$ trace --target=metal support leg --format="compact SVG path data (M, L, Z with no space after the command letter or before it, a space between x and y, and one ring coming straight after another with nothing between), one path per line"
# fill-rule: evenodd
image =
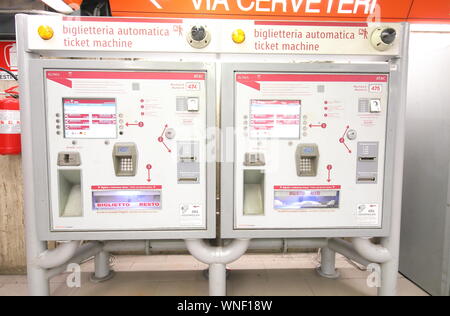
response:
M28 292L30 296L50 296L50 289L49 280L47 277L47 271L39 267L36 264L33 259L36 258L43 252L47 249L46 243L38 241L34 234L28 231L27 236L27 270L28 288Z
M395 157L392 199L392 210L391 227L389 237L383 238L381 242L382 246L388 250L392 257L392 259L381 265L381 286L378 292L378 296L393 296L397 295L397 289L400 245L402 200L403 186L404 157L406 126L405 128L406 106L406 89L401 89L401 102L397 105L398 109L398 120L395 125L396 127L396 138ZM402 58L394 60L398 73L393 72L391 85L395 87L400 87L407 84L408 76L408 58ZM405 25L405 34L406 34L402 49L406 57L409 47L409 26Z
M190 253L198 260L209 265L209 287L210 296L226 296L226 264L231 263L239 259L247 250L250 243L250 239L239 239L233 240L233 242L226 246L220 247L213 247L202 240L189 239L185 241Z
M23 198L24 202L26 245L28 281L28 291L30 296L46 296L50 295L49 281L46 275L46 270L37 266L36 259L41 253L48 249L45 242L39 240L38 236L37 227L38 219L35 212L34 174L33 155L33 144L32 139L33 137L32 124L33 117L29 106L21 106L21 113L22 137L22 163L24 190L24 194ZM21 73L20 79L21 95L21 104L29 105L31 100L30 89L26 77L31 73L29 63L25 61L24 54L18 54ZM26 51L24 40L27 36L24 27L20 31L18 27L18 51ZM19 23L24 23L24 16L17 19L21 19Z
M339 278L340 274L336 269L335 266L336 252L327 247L325 247L321 249L321 265L320 267L316 269L317 273L324 278L335 279Z
M388 249L392 256L392 259L385 263L381 264L381 285L378 291L378 296L396 296L397 294L398 271L399 267L399 260L400 238L400 233L393 233L392 237L382 239L382 245ZM398 229L399 232L399 226Z
M224 264L211 264L209 268L209 295L212 296L226 296L226 265Z
M95 273L91 275L91 281L95 283L98 283L107 281L113 278L114 276L114 271L110 269L110 264L109 260L111 255L107 252L103 251L98 253L95 257Z

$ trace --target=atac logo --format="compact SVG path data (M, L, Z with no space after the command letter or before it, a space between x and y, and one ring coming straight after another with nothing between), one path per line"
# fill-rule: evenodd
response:
M199 91L200 89L200 82L187 82L185 86L185 89L189 91Z

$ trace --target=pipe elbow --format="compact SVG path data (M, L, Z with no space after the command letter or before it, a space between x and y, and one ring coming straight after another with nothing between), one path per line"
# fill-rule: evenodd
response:
M221 258L223 258L226 262L224 263L231 263L237 260L243 255L247 252L250 243L250 239L234 239L233 242L225 247L221 247Z
M75 254L77 250L81 243L80 241L72 241L68 242L64 242L56 248L52 250L47 250L40 254L36 260L36 264L41 268L46 269L50 269L58 267L68 262Z
M227 264L235 261L241 257L247 251L250 241L249 239L236 239L230 244L224 247L213 247L205 243L205 241L196 239L196 240L189 239L185 241L188 251L198 260L206 264Z
M377 263L382 264L380 263L385 263L391 260L392 256L388 249L380 245L375 244L371 242L370 238L353 238L352 241L354 248L359 255L371 262Z

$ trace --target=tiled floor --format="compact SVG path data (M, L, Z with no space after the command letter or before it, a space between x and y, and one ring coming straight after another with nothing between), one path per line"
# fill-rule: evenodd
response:
M366 280L369 273L358 270L341 257L337 257L337 267L341 273L341 277L337 280L331 280L318 277L314 270L317 265L316 254L259 255L254 254L244 256L238 261L228 266L231 272L228 282L228 294L239 296L285 295L292 296L312 296L316 295L335 296L353 296L376 295L376 289L368 288ZM51 287L52 295L64 296L68 295L77 296L131 295L135 296L156 295L191 296L208 295L208 283L203 275L203 270L207 267L190 256L121 256L113 259L114 269L117 273L114 279L104 283L96 284L89 282L89 276L93 269L93 261L83 264L81 288L69 289L66 284L66 274L51 279ZM7 295L27 295L27 290L26 276L0 276L0 296ZM403 277L399 276L399 295L422 296L428 295Z

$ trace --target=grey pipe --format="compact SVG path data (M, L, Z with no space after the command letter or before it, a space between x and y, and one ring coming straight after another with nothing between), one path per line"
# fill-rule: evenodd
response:
M354 248L352 244L352 243L346 241L342 239L334 238L333 238L329 240L328 245L329 248L338 253L339 253L345 257L360 264L364 266L368 266L372 263L359 255Z
M25 229L27 264L28 293L32 296L48 296L50 292L49 284L46 278L46 271L38 266L34 264L35 258L47 249L47 244L39 239L37 229L38 216L35 207L35 195L34 180L33 153L36 149L33 145L33 138L32 121L34 120L30 106L32 97L31 94L31 88L26 79L27 75L31 74L30 66L24 54L18 54L18 63L20 71L19 82L21 90L20 100L21 104L21 121L22 131L21 135L22 145L23 194L24 211L25 219ZM18 47L19 52L27 50L26 41L27 35L25 31L26 19L25 14L16 16Z
M202 240L186 240L186 245L190 253L198 260L209 265L209 290L210 296L226 296L226 264L231 263L235 261L245 254L250 243L250 239L236 239L226 246L220 247L212 247Z
M62 265L53 269L47 270L47 278L49 279L54 277L62 273L66 272L67 264L72 263L79 264L90 258L95 256L103 250L103 244L99 242L91 242L78 247L75 254L69 261L71 262L66 262Z
M156 251L154 252L171 251L186 251L188 250L185 242L177 240L159 240L155 241L106 241L103 249L108 252L148 252ZM308 239L257 239L251 240L248 249L251 250L266 250L283 251L287 249L322 248L327 246L328 242L327 238L318 238Z
M140 241L113 241L105 242L103 249L104 251L109 252L121 252L126 251L133 252L142 251L146 251L147 246L147 242L144 240Z
M321 248L321 262L320 266L316 270L320 276L331 279L335 279L339 278L340 274L336 269L335 262L336 264L336 252L327 246L328 247L325 247Z
M100 282L105 281L111 278L113 272L111 272L110 261L110 253L103 250L96 255L94 260L95 262L95 271L93 275L92 277L91 275L91 280L95 282Z
M375 244L371 242L370 238L353 238L352 243L356 252L364 258L374 263L385 263L393 259L388 249L380 245Z
M393 93L401 93L400 97L401 101L396 106L398 113L398 119L395 123L396 132L395 139L396 144L395 149L395 158L394 173L391 210L392 213L389 237L382 238L381 243L383 247L387 248L393 260L386 262L381 265L381 286L378 292L379 296L393 296L397 294L397 290L399 263L401 224L403 177L405 150L406 128L405 124L407 100L408 62L409 40L409 24L405 23L404 28L405 35L402 50L403 58L397 59L395 65L401 74L391 84L391 89ZM403 83L405 89L396 89L396 87L401 87Z
M66 242L62 242L57 248L51 250L47 250L41 253L36 259L35 264L41 268L46 269L51 269L60 266L64 264L72 258L75 254L77 250L80 245L80 241L70 241Z
M189 239L185 241L187 248L191 254L198 260L206 264L226 264L231 263L235 261L245 254L248 248L250 241L249 239L237 239L228 245L223 247L214 247L207 245L205 241L196 239Z
M218 263L214 263L216 264L210 264L209 271L209 292L210 296L226 296L226 264Z
M305 238L303 239L255 239L250 241L249 248L251 250L279 250L283 252L290 249L318 248L326 247L329 241L325 238L317 238L309 239Z

